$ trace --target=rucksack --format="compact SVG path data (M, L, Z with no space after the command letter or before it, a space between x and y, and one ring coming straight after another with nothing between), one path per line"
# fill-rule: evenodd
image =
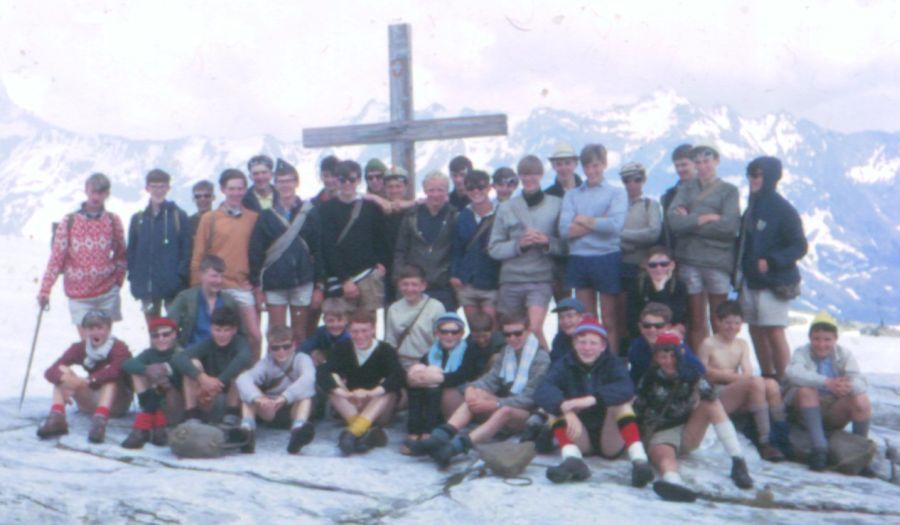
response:
M180 458L197 458L202 459L220 457L229 451L238 449L245 443L238 439L238 433L233 429L226 430L216 426L203 423L194 419L190 419L175 427L169 434L169 445L173 453Z

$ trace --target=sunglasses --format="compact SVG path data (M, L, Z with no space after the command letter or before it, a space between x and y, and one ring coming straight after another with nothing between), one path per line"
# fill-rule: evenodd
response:
M668 267L671 263L671 261L656 261L652 262L647 262L647 267L652 269L659 268L664 268Z
M290 350L294 346L290 343L285 343L287 344L269 345L269 350L270 352L277 351L285 351Z
M338 177L338 179L339 183L344 184L348 183L350 184L354 184L359 180L355 177Z
M654 323L650 322L641 322L641 327L647 329L655 328L657 329L661 329L665 327L666 323L662 322L658 322Z
M381 174L376 174L378 173L374 174L368 174L365 176L366 180L378 180L383 179L384 176Z
M150 336L151 339L155 339L168 337L172 336L175 332L172 330L166 330L162 331L156 331L151 333Z
M487 189L487 185L466 185L465 188L468 191L472 191L485 190Z
M214 196L210 193L199 193L193 195L194 199L210 199Z
M460 329L440 329L439 328L438 333L442 335L457 335L461 333L463 331Z
M518 181L513 179L514 180L500 181L495 184L501 186L514 187L518 185Z
M504 331L502 335L506 338L516 337L520 337L526 332L523 330L518 330L514 331Z

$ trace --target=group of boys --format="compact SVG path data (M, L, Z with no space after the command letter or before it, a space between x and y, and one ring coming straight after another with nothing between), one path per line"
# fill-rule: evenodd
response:
M295 454L315 436L311 421L327 406L347 423L337 442L343 454L359 453L387 443L383 429L400 405L409 408L409 434L402 451L432 457L439 465L504 431L525 431L549 450L558 444L564 460L546 473L553 482L585 480L591 474L580 456L590 452L612 458L626 452L632 462L632 484L642 487L654 479L651 463L662 474L653 487L665 498L688 500L695 496L678 477L676 454L696 448L710 423L732 459L731 477L740 488L753 486L728 412L743 410L753 414L762 458L777 461L789 454L785 402L795 405L814 442L809 465L820 471L826 464L824 430L853 421L854 432L866 436L871 409L853 357L837 344L836 323L826 319L812 323L809 346L797 350L785 375L790 386L783 401L776 381L752 378L747 345L736 338L743 316L733 303L717 302L716 334L690 346L670 329L671 310L653 302L641 311L640 336L627 351L630 369L620 358L621 235L629 204L625 193L604 180L608 152L601 144L587 145L579 155L562 143L550 159L558 177L552 187L542 191L543 161L528 154L513 171L502 167L491 178L463 156L450 161L450 177L436 171L423 178L424 200L410 200L407 174L372 160L362 169L356 162L328 157L321 162L322 192L305 202L297 194L299 174L288 162L257 155L247 163L253 187L239 169L224 170L218 181L225 202L211 209L212 185L204 181L193 186L199 213L189 217L166 197L172 178L158 168L147 174L148 207L131 218L127 244L120 219L103 208L111 183L99 173L87 180L85 203L56 226L51 257L37 301L45 307L56 276L62 271L72 317L82 338L46 371L54 388L53 407L37 434L44 438L67 433L64 405L72 401L93 414L89 440L102 443L108 418L126 413L134 390L141 409L123 446L165 445L167 421L221 415L223 423L242 429L245 453L254 451L257 420L291 429L287 450ZM111 335L112 322L120 319L119 292L127 273L134 296L143 302L152 346L134 358L124 343ZM541 328L554 295L561 322L551 352ZM260 310L269 311L268 353L261 357ZM385 341L376 340L376 311L385 307ZM646 173L630 164L622 179ZM364 175L369 190L361 197L356 188ZM78 363L89 373L85 379L71 369ZM598 293L603 325L595 319ZM573 173L580 160L586 180ZM469 432L463 431L473 420L481 423ZM688 347L698 346L699 360ZM462 305L465 319L454 313Z

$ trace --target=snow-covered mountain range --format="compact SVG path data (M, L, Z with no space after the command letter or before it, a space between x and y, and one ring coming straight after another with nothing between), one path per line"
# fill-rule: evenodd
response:
M680 143L708 139L716 139L722 152L721 175L747 192L743 173L748 162L762 153L781 157L787 171L779 187L801 213L812 250L802 263L804 278L803 305L811 309L830 307L846 319L900 323L900 281L891 272L900 265L900 206L896 205L900 159L900 133L868 132L846 134L834 132L781 112L754 118L743 117L728 107L702 108L670 91L658 91L634 104L579 114L551 108L535 108L525 118L511 118L508 137L427 142L417 145L417 166L420 173L445 168L451 156L463 153L490 171L502 165L512 165L526 152L547 157L560 139L579 147L588 142L602 142L610 151L609 177L617 182L616 172L624 161L641 161L650 172L645 192L658 197L676 179L668 155ZM191 212L189 188L196 180L213 179L226 167L241 167L253 155L261 152L293 162L301 172L301 194L315 194L317 160L329 152L364 163L369 157L389 158L388 146L347 147L327 151L302 148L299 124L295 140L280 140L270 136L229 139L194 137L162 141L142 141L108 136L76 134L53 126L19 109L0 90L0 182L6 190L0 197L0 233L50 239L50 223L81 202L83 181L90 172L103 171L114 179L110 209L126 216L140 208L145 199L143 177L151 168L160 167L175 175L172 197ZM371 101L354 117L336 120L333 124L379 122L388 118L387 106ZM450 116L437 104L417 113L417 118ZM548 171L544 179L549 185L554 175Z

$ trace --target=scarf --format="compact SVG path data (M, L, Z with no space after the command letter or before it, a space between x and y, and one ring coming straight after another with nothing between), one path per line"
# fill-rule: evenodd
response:
M428 354L428 366L434 366L441 367L444 373L452 373L457 371L461 366L467 347L465 340L461 340L456 346L449 351L449 356L445 365L442 367L443 356L446 351L442 349L438 340L435 340L432 344Z
M544 197L544 192L539 189L533 193L529 194L522 193L524 199L529 209L536 206L542 202Z
M528 376L531 364L540 347L537 338L530 333L521 352L521 357L517 367L516 358L516 352L508 345L504 348L504 352L502 358L502 367L500 377L507 383L512 383L511 390L511 394L516 395L520 394L526 386L529 378Z
M100 346L95 348L89 339L85 341L85 347L86 355L83 366L88 370L94 369L98 363L107 359L114 343L114 338L110 336L105 343Z

